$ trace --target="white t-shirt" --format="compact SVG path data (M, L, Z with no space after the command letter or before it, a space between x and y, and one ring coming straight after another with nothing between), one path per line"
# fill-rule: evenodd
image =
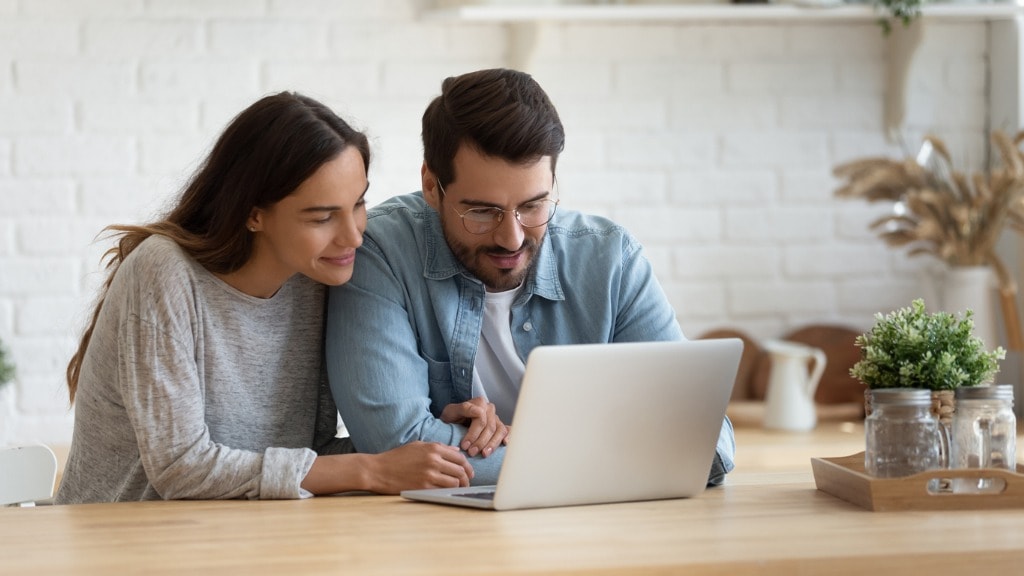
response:
M519 288L502 292L487 292L485 298L485 310L480 342L475 360L472 397L482 396L495 405L498 417L505 424L511 424L525 366L515 350L510 327L512 303L519 292Z

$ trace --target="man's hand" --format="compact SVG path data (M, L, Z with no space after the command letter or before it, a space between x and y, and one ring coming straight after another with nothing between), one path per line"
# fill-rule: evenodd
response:
M370 490L383 494L396 494L405 489L467 487L474 474L473 469L464 455L455 447L442 444L416 441L388 451L372 456L368 471L371 475Z
M443 422L449 423L464 424L468 426L468 430L461 443L460 447L471 456L480 455L484 457L491 455L498 446L506 442L509 429L496 415L495 406L482 397L477 397L465 402L449 404L443 409L440 418Z

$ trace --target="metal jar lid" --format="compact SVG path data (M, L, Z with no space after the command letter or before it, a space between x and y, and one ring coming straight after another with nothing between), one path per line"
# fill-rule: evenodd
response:
M970 386L957 388L954 396L959 400L969 400L973 399L986 400L1014 400L1013 385L1003 384L1005 385L977 386Z
M927 389L913 388L883 388L871 390L871 399L873 404L900 405L930 405L931 401L931 391Z

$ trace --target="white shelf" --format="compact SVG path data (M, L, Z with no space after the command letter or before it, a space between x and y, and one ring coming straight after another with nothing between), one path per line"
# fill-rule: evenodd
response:
M684 4L584 5L539 5L535 6L469 5L425 11L422 15L425 19L454 21L522 23L546 21L650 22L655 21L806 21L855 20L874 20L880 15L870 4L841 4L829 7L803 6L792 4ZM922 11L925 19L976 20L982 21L1008 19L1024 14L1024 8L1014 3L1002 2L998 3L949 3L926 5Z

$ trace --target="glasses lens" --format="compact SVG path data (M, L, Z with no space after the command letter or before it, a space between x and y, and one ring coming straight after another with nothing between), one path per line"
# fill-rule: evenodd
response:
M503 213L500 209L480 208L468 209L462 216L463 223L467 231L476 234L481 234L486 233L496 228L501 221Z
M547 224L553 217L555 210L556 203L548 199L531 202L519 207L517 211L520 223L525 227L538 227Z

